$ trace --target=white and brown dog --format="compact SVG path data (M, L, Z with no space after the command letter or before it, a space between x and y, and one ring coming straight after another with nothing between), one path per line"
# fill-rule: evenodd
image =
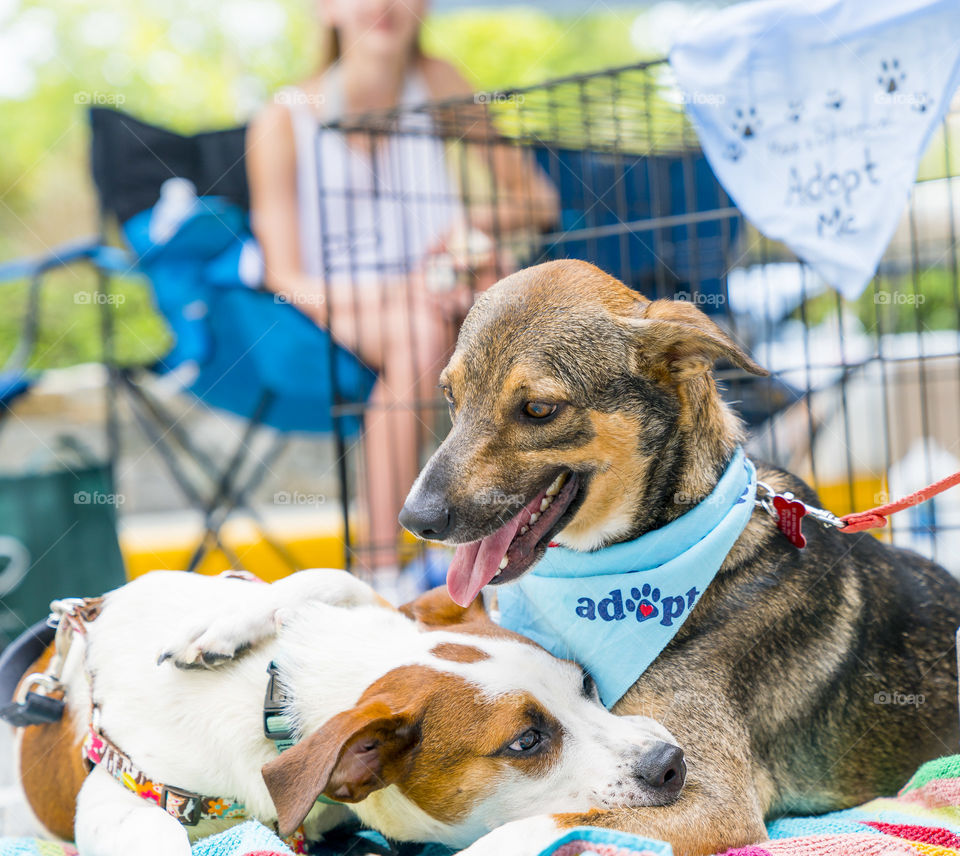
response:
M398 612L364 584L341 571L305 571L271 585L173 572L153 572L105 596L100 613L72 646L65 663L66 709L61 722L22 729L19 761L23 789L38 819L56 834L74 834L82 856L190 854L189 840L224 828L245 815L315 839L354 814L393 840L436 841L463 848L505 823L529 815L672 803L683 788L684 759L667 731L650 719L608 714L580 668L489 622L481 607L457 608L442 591L431 592ZM281 753L263 729L270 713L286 717L292 746ZM99 761L88 775L79 746L87 739L87 760ZM274 692L268 690L268 667L275 676Z

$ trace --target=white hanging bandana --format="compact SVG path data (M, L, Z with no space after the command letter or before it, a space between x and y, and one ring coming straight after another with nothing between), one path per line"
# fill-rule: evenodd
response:
M677 41L669 58L704 151L716 175L738 207L767 237L782 241L849 299L858 296L870 281L902 215L923 152L960 81L960 2L953 0L761 0L729 6Z
M558 546L549 548L543 558L520 580L497 589L501 625L534 640L556 656L575 660L589 671L607 708L612 707L670 642L716 574L726 556L750 519L756 494L756 474L753 465L739 448L712 492L681 517L636 539L584 554Z

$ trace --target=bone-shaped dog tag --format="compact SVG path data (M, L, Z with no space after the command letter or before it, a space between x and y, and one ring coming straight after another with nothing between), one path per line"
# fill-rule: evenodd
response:
M782 495L778 495L773 498L773 506L776 513L776 520L778 528L793 545L799 549L803 549L806 545L806 540L802 532L802 519L808 513L805 505L801 502Z

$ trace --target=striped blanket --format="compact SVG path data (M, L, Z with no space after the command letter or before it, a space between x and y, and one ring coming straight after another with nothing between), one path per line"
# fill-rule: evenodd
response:
M922 766L896 797L876 799L856 808L813 817L781 818L768 824L769 841L728 851L724 856L960 856L960 754L935 760ZM570 831L542 852L539 856L578 856L585 853L601 856L671 856L670 845L608 830L584 828ZM250 821L221 834L196 842L192 856L285 856L291 852L268 829ZM70 845L27 839L0 839L0 856L76 856L76 849ZM326 856L345 856L349 853L377 852L390 855L391 847L373 833L359 846L358 836L346 836L340 846L321 846L318 852ZM440 856L445 849L431 844L418 851L406 844L403 856Z
M725 856L847 856L901 856L957 856L960 852L960 756L948 756L923 765L895 798L876 799L856 808L813 817L785 818L768 824L769 842L732 850Z
M728 850L723 856L960 856L960 755L941 758L923 765L896 797L876 799L856 808L813 817L789 817L768 823L769 842ZM589 853L598 856L659 856L672 853L667 845L620 833L597 834L600 830L582 829L566 836L542 852L539 856L571 856L570 839L576 839L575 854Z
M728 850L723 856L960 856L960 755L941 758L923 765L896 797L876 799L856 808L813 817L789 817L768 823L769 842ZM634 836L597 830L583 829L570 833L542 852L539 856L568 856L585 853L601 856L660 856L671 852L667 845ZM571 851L571 839L576 841Z
M292 856L292 852L269 829L254 821L249 821L234 827L222 833L205 838L195 843L192 849L192 856ZM0 856L78 856L78 850L71 844L22 838L0 838Z

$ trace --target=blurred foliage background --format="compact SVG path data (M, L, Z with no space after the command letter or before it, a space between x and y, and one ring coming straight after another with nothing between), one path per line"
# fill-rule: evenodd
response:
M274 90L310 74L319 60L319 32L312 0L0 0L0 260L43 254L61 242L91 234L96 230L95 202L87 172L86 107L92 103L119 107L144 119L186 132L234 125L247 120ZM559 14L522 6L433 12L424 24L422 38L427 51L455 62L477 88L490 89L534 83L555 76L623 64L657 56L664 49L648 41L648 21L664 11L598 4L583 14ZM98 359L99 340L97 307L76 302L76 294L91 288L89 271L77 267L53 275L43 294L41 337L32 362L39 368ZM153 313L146 289L134 280L119 283L123 301L117 308L120 359L136 363L161 355L167 347L166 331ZM14 347L26 298L25 284L13 284L0 292L0 362Z
M320 35L313 0L0 0L0 261L45 253L64 241L91 235L96 229L96 205L88 177L86 111L90 103L119 107L141 118L185 132L235 125L249 119L274 90L311 74L319 60ZM425 50L453 61L478 89L507 88L663 56L672 34L702 11L704 4L671 0L634 6L584 0L581 11L549 12L550 5L480 7L433 12L424 23L422 37ZM52 274L42 296L40 337L31 362L37 368L68 365L100 358L99 313L87 298L93 286L92 274L82 265ZM170 347L166 329L153 311L148 289L135 278L118 280L117 356L123 363L142 364L162 355ZM15 348L26 303L26 283L0 286L0 366ZM921 178L945 175L947 149L938 133L921 164ZM933 326L942 326L942 300L933 299L924 307ZM871 304L855 311L865 322L874 310ZM939 279L931 284L934 297L942 291Z

